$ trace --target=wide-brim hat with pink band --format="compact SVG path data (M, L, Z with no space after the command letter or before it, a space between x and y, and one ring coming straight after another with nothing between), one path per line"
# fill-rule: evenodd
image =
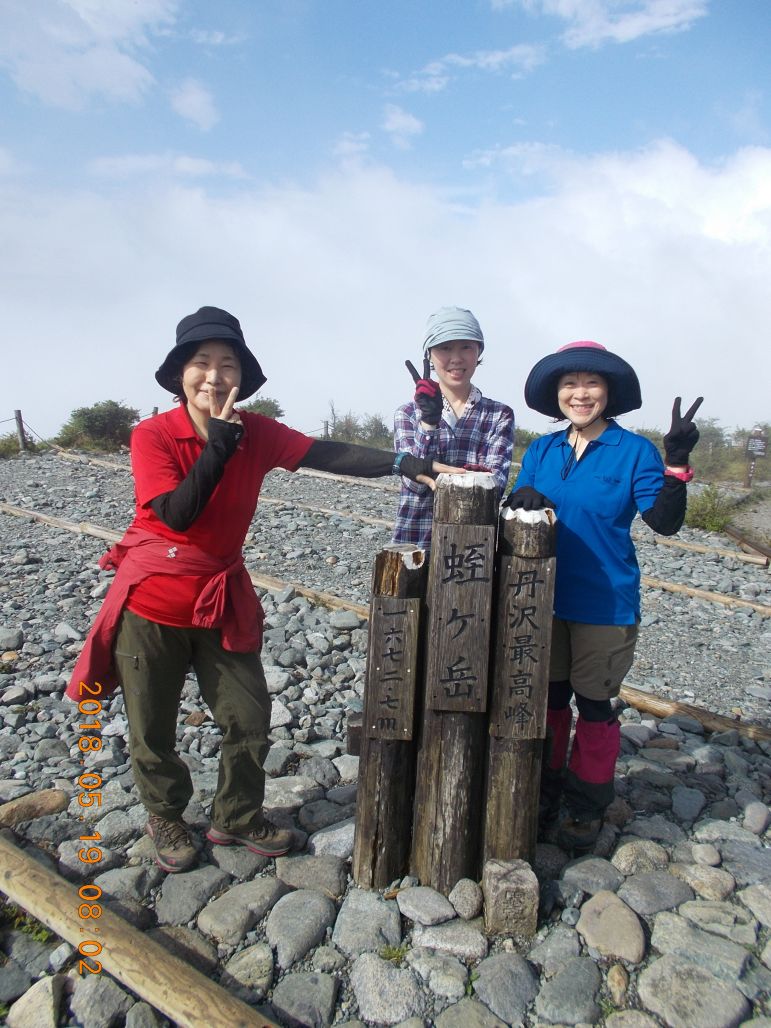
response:
M559 408L557 384L561 376L570 372L593 372L602 376L608 384L608 402L602 416L609 418L641 408L642 402L639 381L633 368L622 358L608 350L600 343L588 340L569 343L537 362L528 375L524 391L526 404L532 409L549 417L561 419L565 416Z

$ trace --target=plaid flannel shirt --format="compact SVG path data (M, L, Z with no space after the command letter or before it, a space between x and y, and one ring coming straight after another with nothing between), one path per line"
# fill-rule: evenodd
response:
M396 452L407 451L418 457L427 457L451 465L481 464L494 474L500 496L506 488L512 456L514 428L514 414L510 407L480 395L476 403L468 406L453 428L443 419L434 431L426 432L420 426L420 411L414 402L403 405L395 413L394 445ZM428 550L430 546L433 509L433 494L429 487L402 477L400 498L393 539L397 543L408 543Z

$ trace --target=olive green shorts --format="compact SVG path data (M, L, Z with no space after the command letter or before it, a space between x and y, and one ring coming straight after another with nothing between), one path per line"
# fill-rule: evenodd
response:
M575 693L592 700L605 700L617 696L625 676L633 663L639 623L631 625L598 625L564 620L554 617L552 624L552 633L549 676L550 681L569 681Z

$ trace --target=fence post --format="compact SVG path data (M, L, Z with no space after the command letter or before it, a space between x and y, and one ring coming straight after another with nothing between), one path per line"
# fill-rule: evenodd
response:
M22 414L21 410L14 410L17 434L20 451L27 451L27 442L24 429Z
M410 844L416 744L413 740L416 683L418 679L420 609L426 570L424 551L408 545L390 544L377 554L375 561L369 620L368 656L360 747L359 779L352 868L354 881L362 888L382 888L406 873Z
M546 734L549 660L554 589L556 520L551 510L526 511L505 509L499 525L497 600L488 752L485 801L484 861L522 859L533 864L538 826L538 801L543 745Z
M447 893L461 877L477 877L482 825L481 799L483 783L491 608L498 492L492 474L470 473L464 476L438 476L435 500L427 600L428 614L424 717L418 751L411 868L422 883Z

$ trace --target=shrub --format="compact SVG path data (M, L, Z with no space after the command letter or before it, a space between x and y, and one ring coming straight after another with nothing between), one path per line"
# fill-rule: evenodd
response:
M716 532L721 532L729 522L734 512L734 504L727 495L711 484L704 488L698 493L689 495L685 523L690 527Z
M61 446L89 449L115 450L124 445L128 445L132 428L139 419L139 411L112 400L97 403L90 407L79 408L73 411L68 421L61 430L56 440Z
M238 404L238 409L246 412L257 413L273 419L283 418L285 412L277 401L269 397L259 397L249 403L244 405Z
M13 432L0 437L0 459L12 457L16 456L20 451L17 433ZM38 451L38 448L33 440L27 439L27 450L34 453Z

